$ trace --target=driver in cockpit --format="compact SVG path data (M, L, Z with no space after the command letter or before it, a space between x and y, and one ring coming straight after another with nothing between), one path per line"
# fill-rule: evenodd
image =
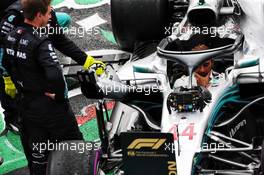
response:
M213 70L213 59L211 59L206 61L196 69L192 77L192 85L195 86L202 86L208 88L216 86L219 84L219 80L222 76L222 75L214 71ZM179 86L187 87L188 85L189 80L189 76L187 76L183 75L181 78L177 79L175 83L174 84L174 88L181 87ZM197 45L191 50L194 51L208 50L210 48L206 45L204 44L198 44L200 45Z

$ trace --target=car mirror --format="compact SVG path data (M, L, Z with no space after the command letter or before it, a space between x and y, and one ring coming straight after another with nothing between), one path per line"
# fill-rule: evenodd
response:
M239 60L238 60L235 65L236 70L237 69L241 68L245 68L254 66L259 65L259 58L247 58Z

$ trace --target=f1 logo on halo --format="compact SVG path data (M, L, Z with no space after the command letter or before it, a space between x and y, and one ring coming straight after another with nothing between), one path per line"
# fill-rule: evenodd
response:
M148 147L155 150L159 149L161 145L165 143L166 139L153 139L147 138L143 138L141 139L137 139L132 142L127 148L128 149L139 149L143 147Z

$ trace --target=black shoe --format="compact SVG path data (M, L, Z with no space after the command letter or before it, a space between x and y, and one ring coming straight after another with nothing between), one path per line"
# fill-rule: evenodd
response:
M0 165L2 165L4 161L4 160L1 156L0 158Z

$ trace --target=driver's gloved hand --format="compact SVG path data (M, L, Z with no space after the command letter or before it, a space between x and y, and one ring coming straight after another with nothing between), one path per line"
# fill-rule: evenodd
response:
M96 60L91 56L88 55L86 59L85 64L83 66L85 70L91 69L90 68L94 65L96 66L95 70L96 68L96 74L99 75L103 74L105 70L106 65L101 61Z
M212 95L208 89L202 86L198 86L200 87L200 91L203 99L206 103L209 103L212 99Z
M10 96L10 97L14 99L16 94L16 88L13 82L12 81L10 76L4 76L3 79L4 79L5 89L5 93Z

